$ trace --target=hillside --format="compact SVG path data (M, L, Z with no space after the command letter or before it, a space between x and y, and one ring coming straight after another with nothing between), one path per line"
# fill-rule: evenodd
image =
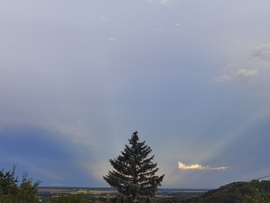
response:
M193 198L186 201L186 202L195 203L250 203L254 202L263 203L270 203L270 181L262 181L254 180L250 182L234 182L214 190L211 190L207 192L196 198Z

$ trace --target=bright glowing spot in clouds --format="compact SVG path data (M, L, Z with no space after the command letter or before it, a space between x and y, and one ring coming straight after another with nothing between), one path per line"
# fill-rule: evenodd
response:
M187 165L179 161L178 164L178 168L184 170L225 170L229 167L226 166L225 168L224 166L218 167L213 168L208 166L204 166L197 164Z

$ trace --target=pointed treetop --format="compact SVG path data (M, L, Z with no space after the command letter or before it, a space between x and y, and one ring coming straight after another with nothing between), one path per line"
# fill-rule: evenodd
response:
M131 137L131 142L136 142L140 139L139 138L137 134L139 132L135 131Z
M150 147L143 142L139 142L138 132L136 130L132 135L130 139L128 139L131 146L125 144L125 149L121 153L116 159L110 159L110 162L114 169L105 176L103 176L104 180L111 186L117 189L120 194L117 198L121 202L151 202L150 200L154 197L158 186L161 186L161 182L163 181L164 175L160 176L156 175L156 173L159 169L157 167L157 163L153 162L154 154L150 157L148 156L152 151Z

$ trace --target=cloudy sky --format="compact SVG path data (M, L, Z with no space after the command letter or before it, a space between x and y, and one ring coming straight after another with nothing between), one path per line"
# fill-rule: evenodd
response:
M0 167L9 171L16 162L18 175L26 170L31 178L41 180L43 186L81 186L98 187L109 186L102 178L111 168L109 159L117 157L124 148L133 132L137 130L141 141L145 141L152 149L161 174L165 173L163 187L191 188L215 188L234 181L247 181L270 174L269 151L270 135L270 25L269 0L219 0L110 0L82 0L78 1L66 0L0 0Z

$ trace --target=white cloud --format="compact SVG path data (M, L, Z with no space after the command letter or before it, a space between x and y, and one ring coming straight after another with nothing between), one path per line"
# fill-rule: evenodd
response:
M226 166L216 167L203 166L199 164L197 164L187 165L179 161L178 164L178 168L184 170L225 170L229 167Z
M255 47L251 52L252 56L261 60L265 61L270 62L270 44L262 44L262 45Z
M237 64L231 64L233 65L229 65L223 70L224 74L220 76L215 78L215 81L220 82L227 81L231 81L238 80L246 82L250 81L256 74L257 76L258 70L256 69L246 69L241 67Z

